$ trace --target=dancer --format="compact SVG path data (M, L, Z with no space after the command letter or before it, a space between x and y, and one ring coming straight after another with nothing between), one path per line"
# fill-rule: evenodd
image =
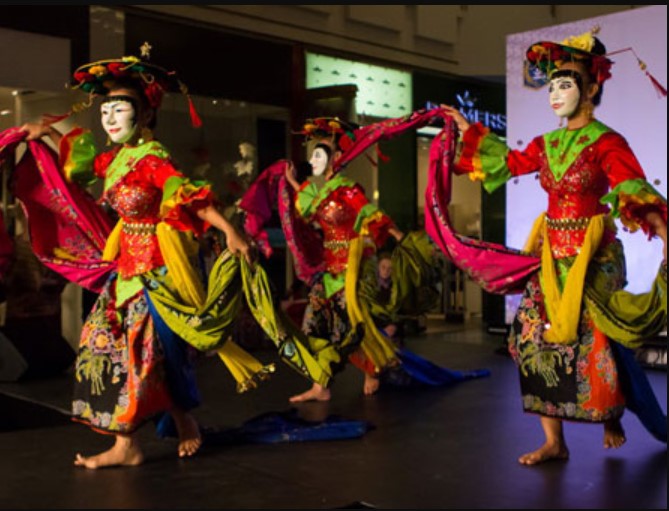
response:
M268 220L269 206L261 203L271 194L272 182L278 180L279 209L284 233L295 260L297 278L309 285L309 299L302 326L309 339L309 351L331 376L341 370L348 360L364 372L363 394L372 395L378 390L382 376L391 371L404 371L409 379L432 385L443 385L487 375L487 370L461 372L439 367L405 350L401 350L377 326L373 314L383 308L387 317L393 317L413 287L430 284L435 248L423 233L414 232L404 235L387 216L367 199L361 186L338 172L341 164L363 153L367 147L389 133L395 134L430 121L432 114L418 113L363 128L357 128L339 119L319 118L308 121L303 133L313 146L310 161L313 175L325 177L325 184L320 188L313 182L298 183L293 162L282 161L267 169L242 200L240 206L247 214L245 229L263 246L262 224ZM394 238L397 247L393 250L396 290L390 303L381 306L375 300L378 288L375 253L390 237ZM312 400L326 401L331 398L330 384L312 380L311 388L290 398L293 403ZM312 229L313 223L318 225L319 231Z
M530 46L526 56L530 63L541 68L549 78L549 102L554 112L565 121L567 126L534 138L525 150L513 150L479 123L471 125L457 109L442 104L444 111L453 118L462 137L454 171L481 180L489 193L514 176L537 172L548 197L548 209L537 221L526 249L540 264L540 272L531 271L509 336L509 349L519 368L524 411L539 415L546 441L538 448L519 457L520 464L530 465L570 457L564 434L563 420L604 424L604 448L620 448L627 440L620 420L626 406L639 415L645 426L660 440L666 442L666 418L628 347L636 347L642 338L658 333L666 324L666 200L645 180L645 174L623 136L594 118L594 109L599 105L612 63L601 41L590 32L558 43L542 41ZM664 259L652 291L638 296L622 290L626 282L622 244L616 237L614 218L619 218L630 231L641 229L650 237L658 236L663 242ZM469 267L484 285L492 277L473 265ZM454 264L467 265L462 260L452 254ZM493 264L503 265L498 257ZM444 245L457 244L453 239Z
M328 338L344 352L349 351L349 359L364 371L364 395L372 395L380 387L377 372L395 362L393 352L383 335L375 337L383 341L375 349L376 364L370 365L368 358L357 344L361 342L360 333L353 329L346 311L345 287L346 271L349 261L349 250L351 242L360 236L365 236L365 243L369 246L362 250L365 262L391 235L398 243L404 235L395 225L390 218L369 202L361 186L340 174L335 174L332 162L341 156L340 142L343 136L347 136L344 130L353 131L351 126L342 127L341 121L316 119L317 127L309 132L309 137L316 140L310 160L313 176L324 176L327 183L321 190L313 183L306 182L302 185L296 181L294 165L289 165L286 172L286 178L297 194L296 205L300 215L308 221L318 223L323 232L323 256L325 263L325 271L320 279L312 283L303 326L305 332L323 338ZM330 390L315 382L310 390L290 398L291 402L314 400L329 400ZM367 268L363 266L362 271L364 280Z
M68 181L87 185L96 179L105 180L102 199L122 218L107 239L102 259L113 262L112 271L83 327L75 371L73 418L99 432L113 435L116 443L108 450L93 456L76 454L75 465L90 468L141 464L144 456L137 439L137 431L144 423L166 412L173 418L179 437L178 456L191 456L199 449L202 439L197 421L187 411L199 403L192 367L193 350L181 337L198 338L202 315L189 314L188 303L202 301L202 283L188 256L195 243L193 235L202 235L211 225L224 233L228 250L219 262L219 267L239 258L246 264L252 264L252 253L248 242L218 211L208 183L190 181L174 165L167 149L152 136L164 91L185 89L173 74L135 56L89 63L80 67L74 75L77 85L92 97L101 95L100 112L102 125L114 147L96 155L91 132L78 128L62 136L49 122L25 124L21 129L31 149L41 149L34 142L48 135L59 146L62 169ZM221 322L230 323L235 312L228 291L209 286L208 328L215 333ZM36 208L31 231L37 251L54 240L47 227L40 229L40 212ZM73 253L80 247L66 238L71 243L70 252L61 247L52 250L62 263L74 259ZM28 193L17 191L19 198L26 194L25 205L30 211ZM17 180L26 179L26 172L17 169ZM257 374L268 371L257 363ZM99 229L109 228L102 219ZM90 236L101 236L91 228ZM193 109L194 125L199 121ZM67 193L77 191L65 186Z

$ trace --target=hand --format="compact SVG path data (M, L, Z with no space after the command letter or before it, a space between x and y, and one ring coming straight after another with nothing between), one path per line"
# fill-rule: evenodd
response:
M667 226L664 220L660 214L655 211L651 211L646 214L646 219L654 230L656 235L662 240L663 244L663 258L666 263L667 257Z
M42 124L34 123L27 123L21 126L20 130L29 133L25 140L37 140L47 135L49 135L50 131L50 126L46 126Z
M667 226L665 225L663 230L661 230L658 234L662 240L662 255L666 264L667 260Z
M236 230L232 230L226 233L226 243L229 250L234 254L243 256L249 265L252 265L254 260L252 247Z
M296 170L294 164L290 161L286 163L286 168L285 173L286 177L289 181L296 180Z
M397 242L401 242L404 237L404 233L395 227L391 227L388 232L391 235L395 238Z
M665 263L667 260L667 228L666 223L660 218L660 219L656 227L656 233L661 239L663 243L663 259Z
M286 179L291 186L295 191L299 191L300 185L296 178L297 173L294 165L290 160L286 164L285 175Z
M460 133L463 134L469 129L470 125L469 123L459 110L453 107L447 105L441 104L441 108L443 109L446 114L453 118L457 126Z

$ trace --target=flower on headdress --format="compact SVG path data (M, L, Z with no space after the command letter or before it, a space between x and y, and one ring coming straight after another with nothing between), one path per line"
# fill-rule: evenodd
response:
M117 77L121 76L125 73L127 66L126 64L119 62L110 62L107 67L110 73Z
M80 82L86 82L90 81L94 79L94 76L85 71L79 71L74 74L75 81Z
M340 123L335 120L333 120L328 122L328 126L334 130L339 130L341 127Z
M604 57L593 58L593 60L589 71L593 77L595 77L597 83L602 84L612 76L610 70L612 65L612 61Z
M562 45L570 47L590 53L594 46L595 42L592 31L589 31L577 36L572 36L565 39L561 43Z
M144 86L144 92L146 96L148 101L152 108L157 108L160 106L164 92L164 89L156 81L152 81Z
M134 56L125 56L120 59L124 62L132 64L141 62L140 61L140 59Z
M349 149L353 144L354 141L348 133L346 133L340 138L339 142L339 146L341 150L345 151Z
M90 67L88 71L91 75L98 76L102 76L106 75L108 71L106 67L102 65L97 65Z
M306 133L310 133L316 130L317 128L318 127L314 124L312 123L308 123L304 125L304 130Z

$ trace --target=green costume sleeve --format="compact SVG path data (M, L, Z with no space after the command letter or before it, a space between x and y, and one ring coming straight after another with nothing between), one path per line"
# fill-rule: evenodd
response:
M639 178L626 180L620 183L599 201L603 204L608 204L611 208L611 215L615 218L619 218L624 225L632 232L642 228L644 232L652 234L654 229L648 224L645 216L648 212L654 210L661 214L666 222L667 214L667 206L666 199L648 182L644 179Z
M94 162L97 152L93 135L90 131L77 128L64 135L61 140L59 149L61 168L67 180L71 182L75 182L83 186L90 186L97 178L94 173Z
M473 180L483 180L483 185L487 192L491 193L508 181L512 176L507 164L509 150L504 140L480 124L480 122L472 125L465 133L459 146L456 164L458 173L468 173Z

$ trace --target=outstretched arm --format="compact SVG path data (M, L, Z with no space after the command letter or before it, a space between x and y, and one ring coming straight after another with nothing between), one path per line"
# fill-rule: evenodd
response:
M252 264L252 256L250 244L244 238L224 216L213 206L210 205L197 211L198 217L221 231L225 234L227 245L230 250L233 254L241 254L249 264Z
M470 124L458 109L442 104L441 107L447 115L453 118L457 126L458 130L460 134L464 134L469 128Z
M395 238L397 242L399 242L403 239L404 235L404 233L394 226L391 226L388 231L390 235L391 235Z
M291 186L295 191L299 191L300 185L296 178L296 171L293 162L287 162L286 169L285 173L286 179Z

